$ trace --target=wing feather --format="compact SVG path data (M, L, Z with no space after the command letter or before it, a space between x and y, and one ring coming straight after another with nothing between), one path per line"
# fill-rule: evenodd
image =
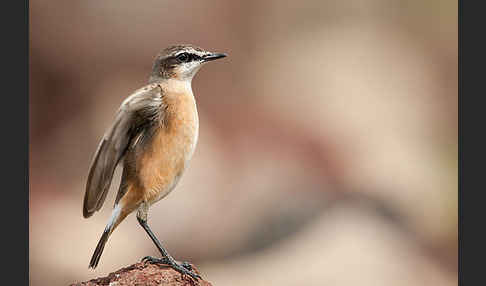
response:
M161 95L161 89L156 85L152 85L137 91L131 96L125 100L118 111L114 122L110 129L106 132L98 147L91 165L87 181L83 207L83 215L85 218L90 217L93 213L101 208L106 198L116 167L125 154L132 140L149 125L160 115Z

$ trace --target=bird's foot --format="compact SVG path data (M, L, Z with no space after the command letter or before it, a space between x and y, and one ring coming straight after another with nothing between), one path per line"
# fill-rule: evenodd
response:
M193 270L192 266L187 262L185 261L180 264L180 265L185 268L189 270L189 271L193 271Z
M170 263L169 259L165 257L161 258L156 258L151 256L147 256L143 258L142 257L141 262L146 263L159 264L163 264L170 265Z
M168 265L169 266L180 273L184 275L188 275L195 279L195 280L202 279L201 276L194 272L193 268L192 267L188 262L184 262L180 264L178 264L175 260L167 258L168 257L158 258L153 257L149 256L145 256L141 261L145 263L162 264Z

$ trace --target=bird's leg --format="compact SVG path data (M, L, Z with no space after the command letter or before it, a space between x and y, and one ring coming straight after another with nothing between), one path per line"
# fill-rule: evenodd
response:
M147 233L158 249L162 255L162 258L156 258L148 256L143 258L142 261L159 264L164 264L168 265L174 269L182 274L186 274L197 280L197 279L201 279L201 276L195 273L192 268L188 263L178 264L172 256L168 253L155 236L149 227L147 223L147 211L139 210L137 214L137 219L139 223L144 229Z

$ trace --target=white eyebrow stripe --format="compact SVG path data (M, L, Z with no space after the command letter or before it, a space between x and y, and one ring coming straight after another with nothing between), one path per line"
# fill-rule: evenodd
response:
M183 53L187 53L197 55L201 57L202 57L207 54L207 52L194 50L195 49L189 49L185 50L182 50L173 55L174 56L176 57Z
M177 53L173 55L176 56L176 57L181 54L184 53L189 52L187 51L184 50L180 51Z
M197 51L196 51L192 49L184 49L186 50L182 50L178 52L175 54L173 55L176 56L177 56L183 53L197 54Z

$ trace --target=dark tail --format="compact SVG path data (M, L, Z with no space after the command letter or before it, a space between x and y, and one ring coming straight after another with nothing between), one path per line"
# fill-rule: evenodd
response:
M122 212L120 205L115 205L114 210L113 208L112 214L108 223L105 228L103 233L99 241L93 254L90 262L89 267L95 269L98 264L106 243L109 237L113 231L117 226L126 216L126 212Z
M110 229L105 229L99 241L93 254L90 262L89 267L94 269L96 268L98 264L103 251L106 243L110 235L111 231Z

